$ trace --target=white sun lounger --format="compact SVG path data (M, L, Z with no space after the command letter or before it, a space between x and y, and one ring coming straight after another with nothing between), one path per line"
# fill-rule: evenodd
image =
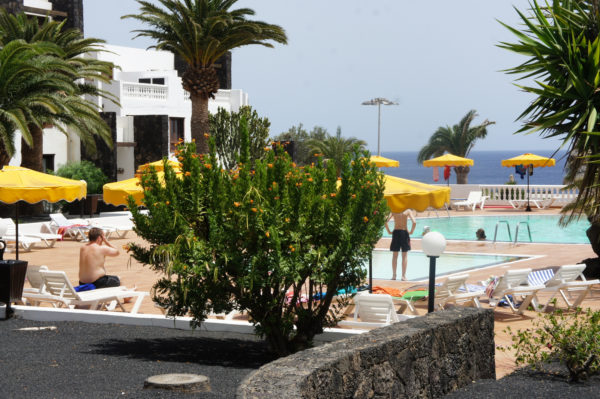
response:
M475 307L482 308L478 298L485 294L484 290L469 291L465 281L469 278L469 274L462 274L460 275L450 276L439 286L435 288L435 306L442 310L444 309L447 304L471 304ZM460 290L461 286L464 290Z
M543 285L529 285L528 279L531 269L522 269L518 270L508 270L503 276L499 277L490 297L490 302L504 299L515 314L522 314L528 308L529 304L533 304L534 310L538 310L537 292L546 287ZM515 297L521 296L523 300L519 306L516 306Z
M124 313L125 311L122 302L124 298L136 297L136 301L133 306L130 313L137 313L144 297L150 294L147 292L128 290L124 287L104 288L80 292L76 292L66 275L64 271L54 271L40 270L39 273L41 277L42 283L38 293L23 292L23 297L33 303L48 302L57 307L62 307L89 306L93 310L99 310L115 301Z
M35 230L32 225L28 224L19 224L19 241L23 237L29 237L36 238L42 241L49 248L54 246L57 240L59 240L62 238L60 235L51 233L44 233L40 231L36 226ZM7 224L7 235L11 236L15 236L16 232L16 226L13 220L9 218L7 218L0 221Z
M337 323L341 326L349 326L368 329L386 326L414 316L400 315L396 314L395 306L391 296L386 294L374 294L362 293L356 295L354 298L355 307L353 320L344 320Z
M37 243L40 243L42 240L38 238L26 236L19 233L18 242L19 244L24 251L30 251L33 246ZM0 219L0 239L5 241L7 243L16 243L17 239L16 235L8 233L8 225L5 219Z
M469 194L467 199L463 201L457 201L452 203L452 206L456 208L461 207L470 207L474 212L478 205L481 209L484 209L485 200L489 197L483 196L481 191L471 191Z
M586 280L583 274L586 264L578 264L576 265L566 265L562 266L556 271L552 277L545 282L545 288L540 291L545 292L550 292L552 293L542 310L544 312L551 303L555 296L560 295L566 304L568 308L574 307L578 307L590 292L592 285L600 283L600 280ZM579 294L573 303L570 302L567 295L578 291ZM576 281L580 276L582 280Z

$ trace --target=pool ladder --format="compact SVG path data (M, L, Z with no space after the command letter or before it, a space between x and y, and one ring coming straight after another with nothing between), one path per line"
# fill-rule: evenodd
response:
M499 220L496 225L495 228L493 243L495 244L497 239L498 227L499 229L500 224L506 224L507 230L509 237L509 241L513 242L510 230L510 225L508 221L506 220ZM532 242L532 239L530 227L528 222L526 221L519 221L515 229L515 238L513 244L514 245L516 245L518 240L519 233L519 229L521 224L525 224L527 228L528 231L529 241Z

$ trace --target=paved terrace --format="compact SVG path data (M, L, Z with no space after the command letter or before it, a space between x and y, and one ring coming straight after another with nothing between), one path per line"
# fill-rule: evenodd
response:
M492 275L502 275L508 267L515 268L542 268L567 264L574 264L586 258L595 257L590 245L522 244L515 246L508 243L474 242L455 242L449 241L446 251L462 252L494 253L528 255L541 255L542 257L524 261L508 266L497 266L480 270L470 270L470 283L476 284ZM119 275L123 285L130 287L136 286L138 290L149 291L158 277L156 273L131 258L121 247L129 242L143 243L144 241L130 232L126 239L112 239L111 242L122 252L117 258L107 258L106 267L108 273ZM62 270L66 272L72 283L77 284L78 278L78 251L82 243L66 240L58 243L55 248L35 248L30 252L20 252L20 258L34 265L47 265L50 270ZM537 317L534 311L526 311L523 316L513 315L509 308L497 308L495 316L496 345L506 345L511 341L503 330L509 325L514 329L528 327L532 318ZM499 378L514 370L514 362L509 354L496 351L497 378ZM451 215L469 215L473 214L496 215L505 215L518 213L511 209L487 209L483 211L451 211ZM374 285L393 287L402 289L415 285L414 281L404 282L385 280L374 280ZM584 307L600 308L600 286L583 303ZM140 309L141 313L161 314L150 299L146 298ZM557 214L559 209L539 210L535 209L533 214ZM426 313L426 302L419 302L416 307L421 314ZM389 239L382 239L377 246L383 248L389 248ZM420 240L412 240L413 249L420 250ZM14 259L14 253L7 253L4 259ZM422 229L424 223L419 223L416 229ZM484 307L488 306L486 299L482 301ZM540 299L544 301L543 294ZM425 213L418 216L426 216Z

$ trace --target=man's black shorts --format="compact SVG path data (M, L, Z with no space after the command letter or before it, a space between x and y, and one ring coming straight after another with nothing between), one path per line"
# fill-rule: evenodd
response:
M98 288L119 287L120 285L120 280L118 276L106 275L91 283L93 284ZM81 285L85 284L80 281L80 285Z
M407 252L411 249L410 242L410 238L409 234L407 230L394 230L392 236L392 240L390 250L396 252L402 250L402 252Z

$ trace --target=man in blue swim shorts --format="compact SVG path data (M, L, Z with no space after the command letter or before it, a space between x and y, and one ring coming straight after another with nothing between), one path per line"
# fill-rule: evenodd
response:
M391 213L386 222L385 227L388 233L392 235L392 241L389 250L393 252L392 265L392 272L393 270L392 280L396 280L398 253L402 250L402 280L406 282L407 258L407 252L411 249L410 242L410 235L412 235L416 226L416 222L413 210L408 209L401 213ZM407 226L409 217L412 223L410 234L408 231ZM392 232L388 224L393 219L394 221L394 228Z

